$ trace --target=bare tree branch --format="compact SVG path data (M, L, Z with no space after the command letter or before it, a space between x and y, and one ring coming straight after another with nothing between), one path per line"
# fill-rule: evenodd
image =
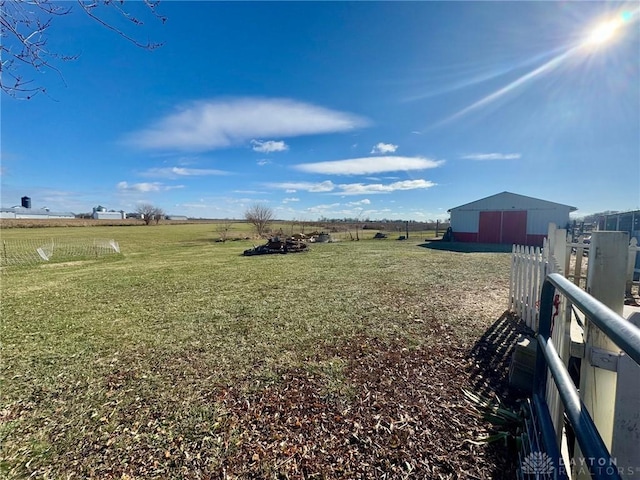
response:
M274 218L274 213L272 209L264 205L256 204L249 208L244 215L246 220L254 226L258 236L262 237L265 232L268 225Z
M229 233L233 224L232 220L226 219L221 222L217 224L216 229L217 232L220 236L220 241L224 242L228 239Z
M162 209L151 204L145 203L146 204L141 204L136 208L136 212L139 214L146 225L150 225L153 220L157 224L163 219L165 214Z
M114 2L113 0L91 1L77 0L80 6L89 17L110 30L116 33L140 48L151 50L161 47L163 43L153 43L149 41L143 43L130 36L121 29L117 28L113 25L105 21L93 12L101 5L111 6L117 10L123 17L136 25L143 25L143 22L122 9L121 5L125 2ZM165 24L167 18L162 16L156 12L156 8L160 1L154 1L146 0L145 3L155 17Z
M39 93L46 93L46 88L35 82L32 78L35 74L48 70L56 72L64 83L64 79L56 64L58 62L64 62L76 60L79 55L54 52L48 49L48 32L55 18L69 15L72 11L72 6L53 0L0 0L0 89L6 94L15 98L28 99ZM99 11L107 8L117 11L121 17L136 26L143 25L143 21L127 12L124 8L125 0L76 0L79 7L92 19L138 47L149 50L158 49L162 44L149 41L141 42L132 35L101 17ZM152 17L164 23L167 19L157 12L159 0L143 0Z

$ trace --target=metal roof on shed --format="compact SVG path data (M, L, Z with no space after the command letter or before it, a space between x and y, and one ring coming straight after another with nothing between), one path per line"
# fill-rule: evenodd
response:
M29 216L37 217L75 217L75 214L71 212L55 212L45 209L34 209L17 206L17 207L4 208L0 208L0 212L5 213L12 213L16 215L20 215L22 219Z
M572 206L526 196L505 191L500 193L449 209L448 212L455 210L501 210L518 206L518 208L542 208L547 209L560 207L565 208L569 208L569 211L574 211L578 209Z

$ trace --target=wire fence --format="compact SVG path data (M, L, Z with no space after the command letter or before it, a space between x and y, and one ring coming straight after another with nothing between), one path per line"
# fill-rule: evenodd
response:
M65 238L61 239L49 238L30 238L32 239L8 240L2 240L0 244L0 266L26 266L54 262L85 260L120 254L120 246L114 239L99 239Z

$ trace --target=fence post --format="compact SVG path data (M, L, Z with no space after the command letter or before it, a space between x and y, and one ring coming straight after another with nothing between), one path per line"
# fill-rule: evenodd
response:
M634 360L623 354L619 357L618 362L617 380L611 453L616 460L618 468L622 468L624 479L640 478L640 412L637 408L640 404L640 387L637 382L640 377L640 366ZM631 323L640 328L640 312L635 312L628 319Z
M567 259L567 229L555 229L555 238L553 254L556 260L557 264L561 269L560 273L567 277L568 275L568 271L565 264Z
M598 358L608 358L608 352L617 356L621 351L611 340L586 318L584 335L585 343L585 355L581 364L580 387L580 396L591 415L607 448L611 451L617 375L615 371L608 370L600 366L596 367ZM623 312L629 238L628 232L599 231L592 234L589 256L587 279L587 292L621 316ZM577 478L591 478L584 475L581 469ZM576 451L580 450L576 444Z
M544 247L546 240L545 238L543 241L543 249L541 250L536 247L536 251L538 256L537 258L539 262L536 268L536 302L540 297L541 293L542 285L545 280L545 275L546 264ZM536 306L536 315L532 324L530 328L536 332L538 331L539 317L539 303Z
M625 292L627 295L631 295L634 276L635 265L636 261L636 257L638 249L637 247L638 241L634 236L630 241L629 248L628 260L627 265L627 272Z
M576 249L576 263L574 273L574 284L580 287L581 285L582 267L584 251L584 247L581 245L584 245L584 235L580 235L578 239L579 246Z
M534 322L536 306L537 296L534 296L534 276L535 266L534 247L530 246L526 248L528 254L527 256L528 272L526 283L527 287L526 293L527 297L527 313L526 324L530 325Z
M549 258L555 254L555 247L556 233L557 227L555 223L551 222L548 226L548 235L547 233L548 245L547 243L548 248Z
M509 289L508 306L508 310L513 311L515 304L515 290L514 290L516 270L517 261L516 254L517 250L517 246L514 244L512 247L511 263L510 278Z

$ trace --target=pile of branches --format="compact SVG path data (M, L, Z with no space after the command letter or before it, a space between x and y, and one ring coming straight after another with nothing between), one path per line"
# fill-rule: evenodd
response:
M270 254L278 254L295 253L307 251L308 248L305 242L290 237L284 240L280 240L278 237L270 238L266 244L259 246L255 246L252 248L244 251L243 255L248 256Z

